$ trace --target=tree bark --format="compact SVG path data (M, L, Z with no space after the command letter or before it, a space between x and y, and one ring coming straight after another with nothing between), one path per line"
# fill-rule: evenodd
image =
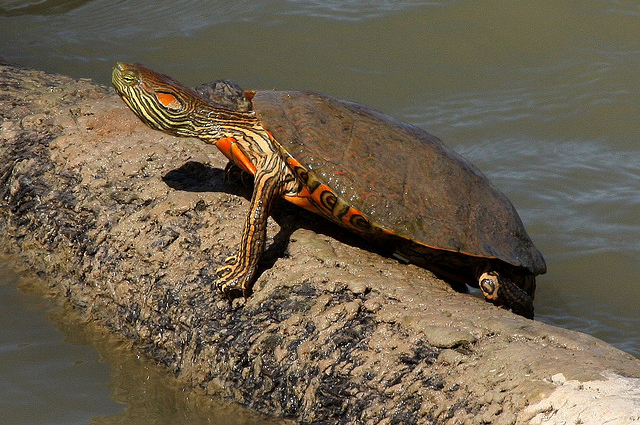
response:
M212 288L216 268L236 250L252 190L224 182L225 159L213 147L192 139L178 139L151 130L137 120L110 88L0 62L0 252L12 255L25 268L45 279L52 292L83 312L84 316L127 338L185 383L269 414L302 422L341 423L540 423L546 417L577 419L589 408L588 418L640 418L640 361L590 336L527 320L497 308L471 295L457 293L425 270L381 256L357 238L298 208L279 201L268 227L269 243L252 297L229 302ZM598 404L589 391L607 386L623 390L609 392L608 404ZM587 395L582 412L572 412L569 400L576 400Z

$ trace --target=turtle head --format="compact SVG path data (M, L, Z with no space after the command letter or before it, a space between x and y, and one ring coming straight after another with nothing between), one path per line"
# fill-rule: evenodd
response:
M118 61L113 68L112 77L112 82L118 94L135 114L150 127L177 136L201 136L204 129L198 123L203 120L197 119L207 114L207 111L213 107L192 90L172 78L149 69L137 64L129 64Z
M511 309L515 313L533 320L534 314L533 300L529 294L510 280L500 275L498 272L489 270L482 273L478 279L480 288L486 300L494 304L504 306ZM526 276L520 280L534 279L532 277Z

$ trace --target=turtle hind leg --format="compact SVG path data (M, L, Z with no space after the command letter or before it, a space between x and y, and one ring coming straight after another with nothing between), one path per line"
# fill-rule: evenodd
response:
M520 288L508 279L501 276L496 271L485 271L480 276L478 280L480 289L487 300L497 305L503 306L510 309L515 313L529 319L534 319L534 310L532 297L527 292Z
M284 172L284 164L277 155L272 155L263 159L256 170L254 188L249 211L245 223L239 249L236 256L229 257L217 271L219 277L214 283L217 288L229 298L242 295L246 298L250 294L260 259L264 251L266 240L266 233L267 219L272 206L280 194Z

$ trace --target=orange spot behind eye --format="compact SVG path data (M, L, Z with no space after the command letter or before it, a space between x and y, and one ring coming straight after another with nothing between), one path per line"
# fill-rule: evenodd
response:
M156 97L161 104L166 107L172 109L181 109L182 105L180 101L172 94L164 92L157 92Z

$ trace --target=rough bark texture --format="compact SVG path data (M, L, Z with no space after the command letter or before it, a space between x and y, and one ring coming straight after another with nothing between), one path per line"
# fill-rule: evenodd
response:
M235 252L251 190L224 182L224 158L213 147L192 139L177 139L150 130L137 120L109 88L0 63L0 252L13 255L17 265L37 273L49 282L51 290L95 321L128 338L183 381L262 412L303 422L330 423L541 423L561 418L568 421L618 418L622 422L640 418L640 361L591 337L523 319L472 296L455 292L424 270L377 255L353 237L307 213L281 202L269 225L270 245L252 297L230 303L210 288L217 266ZM585 396L589 403L574 401Z

